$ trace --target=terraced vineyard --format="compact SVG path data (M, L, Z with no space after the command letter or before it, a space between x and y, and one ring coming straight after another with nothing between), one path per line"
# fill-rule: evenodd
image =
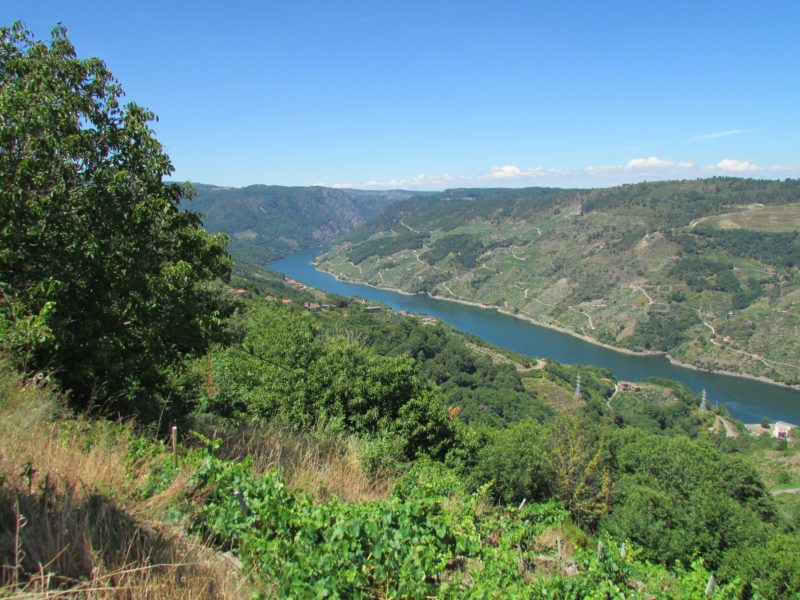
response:
M321 267L341 276L375 285L490 305L542 324L562 328L601 343L628 350L668 352L674 360L701 368L756 376L791 384L800 383L800 240L800 186L796 181L776 182L717 178L707 180L630 185L606 190L452 190L439 195L397 203L354 233L347 242L321 256Z

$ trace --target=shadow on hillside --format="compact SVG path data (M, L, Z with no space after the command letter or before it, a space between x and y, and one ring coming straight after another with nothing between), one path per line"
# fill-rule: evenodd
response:
M106 596L109 591L131 597L227 597L218 584L223 578L210 565L215 558L205 547L191 548L191 543L176 537L169 537L156 529L140 523L112 498L94 490L69 485L62 481L53 486L46 476L29 488L25 478L6 478L0 490L0 583L6 589L40 593L56 588L66 588L88 594Z

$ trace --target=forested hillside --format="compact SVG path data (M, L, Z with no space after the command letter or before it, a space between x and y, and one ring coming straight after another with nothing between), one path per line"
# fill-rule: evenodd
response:
M631 350L668 352L674 359L699 367L760 376L792 384L800 383L800 237L800 182L715 178L704 180L646 183L599 190L562 190L539 188L512 190L450 190L434 196L398 202L350 235L347 242L322 255L322 267L350 279L496 306L517 315L567 329L597 341Z
M326 245L339 239L358 225L374 216L393 202L415 196L414 192L394 191L365 192L358 190L335 189L317 186L299 187L256 185L240 188L230 188L201 184L193 184L196 194L191 202L185 201L182 207L201 214L205 230L214 233L224 233L231 237L228 248L234 258L257 264L263 264L291 252L310 247Z

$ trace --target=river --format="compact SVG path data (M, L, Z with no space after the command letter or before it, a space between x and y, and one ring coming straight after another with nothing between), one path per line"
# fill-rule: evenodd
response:
M649 376L665 377L682 382L697 393L706 388L710 404L718 403L727 407L733 416L746 422L758 422L764 417L800 424L800 391L749 379L689 369L672 364L663 356L626 354L587 342L574 336L487 309L432 298L424 294L408 295L364 285L339 281L330 274L317 270L311 262L320 250L306 250L285 257L267 265L270 269L322 290L344 296L358 296L367 300L385 303L393 309L428 314L448 323L458 330L476 335L492 344L527 356L551 358L564 363L591 364L611 369L617 379L637 381Z

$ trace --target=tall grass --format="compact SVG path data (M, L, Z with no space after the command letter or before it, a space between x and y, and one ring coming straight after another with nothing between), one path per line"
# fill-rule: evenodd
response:
M130 426L78 419L66 412L62 399L54 390L29 380L23 381L10 369L0 363L0 587L0 596L53 598L71 596L95 598L236 598L245 595L241 588L243 577L232 560L185 538L178 529L164 524L155 518L165 499L141 500L135 492L147 473L127 469L126 456L132 433ZM161 495L175 494L174 488Z
M279 421L261 426L245 427L214 433L221 438L220 456L231 460L252 459L254 472L261 473L277 468L280 462L282 475L290 488L303 491L318 501L323 501L333 495L346 502L373 501L387 497L391 491L393 479L385 476L379 477L368 474L362 465L362 457L365 451L366 442L355 437L321 427L311 431L297 432Z

